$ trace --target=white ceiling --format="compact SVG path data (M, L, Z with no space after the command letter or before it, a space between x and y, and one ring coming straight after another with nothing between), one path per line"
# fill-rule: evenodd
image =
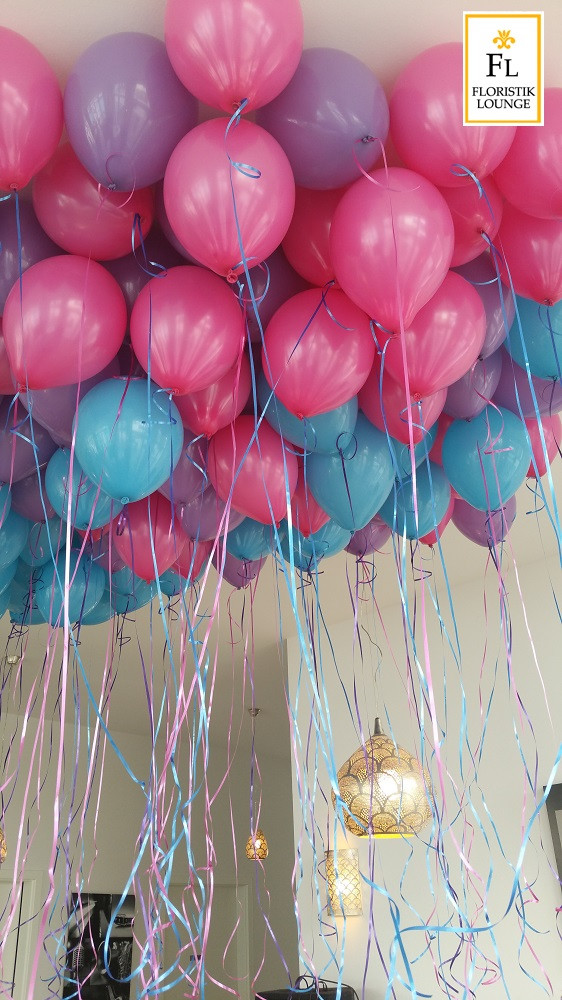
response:
M389 89L400 70L414 54L436 43L462 39L462 13L464 5L472 10L513 9L512 3L473 0L465 5L458 0L436 0L423 4L418 0L302 0L305 26L305 46L329 45L354 53L373 69L385 87ZM40 48L64 83L77 56L95 39L123 30L145 31L162 38L165 0L47 0L0 0L0 22L22 33ZM253 604L253 630L248 649L250 659L255 655L255 701L262 709L263 725L272 741L286 726L279 648L279 609L277 593L281 593L282 635L295 634L286 585L276 586L272 560L267 560ZM248 592L230 592L221 596L221 682L217 687L214 710L217 732L227 730L233 670L237 717L245 718L241 705L252 703L248 678L243 692L243 641L237 641L231 657L230 631L240 640L239 625L248 628L251 604ZM112 697L111 717L114 728L138 732L146 730L147 714L139 663L136 627L134 623L126 627L131 640L123 648L118 678ZM353 615L346 570L355 579L353 560L340 555L322 564L320 581L322 609L328 621L341 621ZM444 539L446 565L451 582L482 576L487 554L450 528ZM562 86L562 62L558 46L562 35L562 0L544 0L546 49L545 58L545 84ZM535 517L525 517L525 508L531 508L530 494L522 492L519 513L511 538L519 562L541 557L542 549ZM107 656L106 627L85 629L80 650L94 690ZM28 645L23 672L25 689L40 668L46 649L46 629L36 627L24 640ZM381 606L399 600L392 554L377 557L377 595ZM161 662L163 646L161 623L155 618L153 663ZM146 655L149 635L148 615L139 616L139 636ZM212 570L205 607L212 609L216 576ZM22 640L11 639L9 651L14 653ZM0 628L7 639L9 624L4 619ZM554 551L554 537L546 539L547 548ZM58 636L57 662L62 645L62 635Z

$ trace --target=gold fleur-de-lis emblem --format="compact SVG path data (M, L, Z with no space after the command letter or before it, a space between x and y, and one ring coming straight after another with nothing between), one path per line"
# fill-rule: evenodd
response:
M510 49L512 45L517 41L511 34L510 29L502 30L498 29L498 35L493 40L493 44L496 44L498 49Z

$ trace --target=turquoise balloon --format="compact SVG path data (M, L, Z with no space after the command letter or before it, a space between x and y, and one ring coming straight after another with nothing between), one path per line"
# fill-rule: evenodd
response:
M332 455L313 454L307 460L306 470L308 486L314 498L328 515L342 527L352 532L363 528L377 512L391 489L395 473L386 435L375 427L363 414L359 412L353 434L340 454Z
M509 410L488 406L477 416L470 420L456 420L449 427L444 437L442 451L443 468L450 483L460 496L475 508L482 510L496 510L512 497L525 480L531 459L531 450L525 426L521 420Z
M4 519L10 511L11 507L11 492L8 483L0 484L0 525L2 524Z
M52 517L46 522L27 523L29 529L26 541L20 555L21 560L29 566L39 567L53 560L65 545L66 537L66 531L59 517Z
M104 491L99 489L85 474L75 455L72 465L72 482L71 523L76 529L86 530L89 526L94 529L105 526L122 510L123 504L107 495ZM70 475L70 464L71 454L70 449L60 448L52 455L48 463L45 474L45 486L48 498L53 508L60 518L66 520L68 508L68 486Z
M383 521L400 535L405 534L407 538L414 539L422 537L437 527L447 510L451 494L451 488L443 469L437 464L430 462L420 466L416 474L415 505L414 500L414 489L412 476L397 479L389 495L379 511L379 515Z
M10 586L15 575L18 564L18 560L17 559L0 569L0 594L3 594L7 591L9 591Z
M286 561L290 561L290 536L292 539L293 559L296 567L304 572L313 571L316 565L323 559L343 550L349 543L352 532L342 527L334 521L328 521L321 529L307 537L293 527L291 536L286 520L282 520L279 530L280 541L282 554Z
M106 582L106 576L102 568L84 555L80 558L77 550L71 550L69 560L71 585L69 593L68 618L69 622L76 622L92 611L102 598ZM50 624L62 626L64 622L63 604L64 600L65 566L66 552L61 552L56 561L56 574L52 564L44 565L39 569L35 586L36 601L40 612Z
M4 516L0 530L0 569L7 567L17 559L24 548L26 544L31 525L30 521L22 517L14 511L9 510L6 516Z
M115 612L110 600L109 590L106 589L97 605L93 609L93 610L82 616L80 625L94 625L103 623L108 621L114 616Z
M171 569L169 569L159 576L160 589L165 596L170 597L178 596L185 589L189 586L185 579Z
M272 552L274 544L272 527L256 521L248 517L227 533L226 542L227 551L236 558L242 561L249 562L258 560Z
M527 363L531 374L540 378L562 380L562 299L550 307L516 295L518 318L517 313L504 344L515 362L525 370Z
M284 405L272 392L262 372L258 378L257 389L258 401L262 409L266 406L265 417L269 424L287 441L309 452L325 454L333 454L349 440L349 435L353 433L358 413L358 402L356 396L339 407L313 417L301 420L287 409Z
M394 452L394 458L398 470L397 474L398 478L411 475L411 458L410 447L397 439L391 438L391 442ZM424 437L414 448L414 452L415 466L417 467L427 458L436 438L439 423L435 422L429 429L427 433Z
M8 604L11 622L23 626L27 625L44 624L46 620L38 608L35 591L35 585L38 571L34 571L26 564L18 560L15 575L8 592Z
M8 610L10 599L10 591L8 587L7 589L0 594L0 617L1 619Z
M132 591L126 594L115 591L112 592L112 605L115 611L119 614L131 613L151 602L157 592L154 583L148 583L138 578Z
M123 504L144 498L159 488L170 476L181 455L184 433L180 415L175 405L161 389L143 379L134 379L129 382L125 379L116 378L101 382L88 392L81 401L74 421L76 430L75 453L86 475L109 496Z

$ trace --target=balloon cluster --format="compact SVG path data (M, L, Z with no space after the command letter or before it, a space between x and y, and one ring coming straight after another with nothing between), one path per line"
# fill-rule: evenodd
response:
M503 539L515 515L515 494L527 476L541 477L560 448L562 293L562 90L546 90L544 128L462 126L462 45L451 42L421 53L400 73L389 100L371 69L342 50L304 47L299 0L257 0L250 7L227 0L167 0L164 41L133 31L103 38L81 54L63 92L41 53L19 34L0 28L0 186L7 194L0 204L1 438L0 608L16 622L98 622L151 600L157 588L169 596L183 592L211 562L235 586L247 586L273 550L306 573L321 559L345 548L359 559L381 547L392 532L433 545L450 521L478 544L492 545ZM400 165L388 165L384 150L389 130ZM199 122L199 101L226 115Z

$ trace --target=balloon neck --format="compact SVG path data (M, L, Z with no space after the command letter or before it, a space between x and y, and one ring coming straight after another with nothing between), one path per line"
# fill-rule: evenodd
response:
M238 279L238 275L236 270L231 268L226 275L226 279L228 283L233 284L237 283Z
M544 303L547 307L551 307L554 303L553 300L549 299L545 299L544 302Z
M415 403L419 403L421 402L423 397L422 396L419 392L416 392L412 394L412 399Z

